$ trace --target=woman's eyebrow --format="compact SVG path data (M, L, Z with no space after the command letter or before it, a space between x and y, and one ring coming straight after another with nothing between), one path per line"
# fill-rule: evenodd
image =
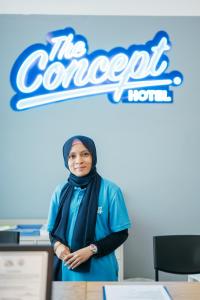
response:
M69 155L76 154L76 152L70 152Z
M89 150L85 149L86 150L82 150L79 152L80 151L75 152L73 151L69 153L69 155L73 154L77 154L81 153L79 154L86 152L90 153Z

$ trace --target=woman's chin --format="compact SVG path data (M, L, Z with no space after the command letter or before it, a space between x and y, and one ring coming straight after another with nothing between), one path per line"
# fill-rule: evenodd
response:
M87 175L89 173L84 171L83 171L79 171L74 174L75 175L78 177L82 177Z

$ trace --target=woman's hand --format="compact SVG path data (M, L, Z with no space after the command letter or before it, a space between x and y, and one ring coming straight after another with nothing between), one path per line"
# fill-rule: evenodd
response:
M67 257L70 253L70 251L68 247L63 244L59 242L56 242L54 246L54 251L58 258L62 260L66 259L64 258Z
M85 247L67 255L65 259L63 260L67 263L64 264L67 265L69 269L73 269L77 267L81 264L89 259L93 254L88 245L88 247Z

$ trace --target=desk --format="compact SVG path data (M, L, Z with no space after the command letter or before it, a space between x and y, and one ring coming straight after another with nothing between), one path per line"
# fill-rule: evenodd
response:
M103 300L102 291L102 286L106 284L121 284L125 285L130 284L144 284L144 282L53 282L53 295L52 300L66 300L64 299L73 300ZM200 300L200 283L186 282L148 282L150 283L145 282L145 284L160 284L165 285L168 289L173 299L174 300Z
M87 299L86 294L86 290L87 286L85 282L53 282L52 296L52 300L85 300Z

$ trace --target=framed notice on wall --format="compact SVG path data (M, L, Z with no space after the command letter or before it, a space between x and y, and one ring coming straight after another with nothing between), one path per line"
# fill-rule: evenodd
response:
M35 300L51 300L51 285L52 263L52 250L50 246L15 246L11 245L7 246L0 246L0 300L6 299Z

